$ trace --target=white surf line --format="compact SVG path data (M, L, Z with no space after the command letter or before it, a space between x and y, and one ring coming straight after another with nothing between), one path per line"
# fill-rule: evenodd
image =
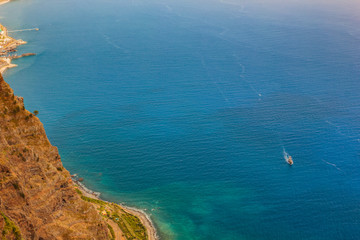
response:
M329 165L334 167L338 170L342 172L344 171L342 170L338 167L336 166L338 165L325 161L323 158L322 161Z
M215 80L212 80L213 83L216 87L218 91L221 95L224 100L225 101L229 104L230 104L229 100L225 95L224 93L219 86ZM202 55L201 57L201 62L204 69L205 69L209 79L213 79L209 72L208 68Z

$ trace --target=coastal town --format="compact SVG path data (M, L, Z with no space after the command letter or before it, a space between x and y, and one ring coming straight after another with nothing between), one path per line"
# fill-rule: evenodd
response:
M22 40L17 40L9 36L7 28L1 24L0 25L0 71L1 75L6 69L12 68L17 66L16 64L12 64L12 60L18 58L26 56L36 55L33 53L26 53L21 55L17 55L16 52L16 48L20 45L26 44L26 42Z

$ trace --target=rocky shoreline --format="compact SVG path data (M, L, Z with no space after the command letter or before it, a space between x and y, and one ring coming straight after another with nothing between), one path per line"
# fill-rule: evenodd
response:
M14 120L3 120L4 123L11 123L16 122L17 126L21 123L37 132L24 136L32 138L37 135L41 136L45 146L53 148L55 162L53 168L51 164L46 163L47 157L41 160L36 153L27 158L27 156L31 147L31 153L38 152L42 154L45 147L37 148L38 142L31 140L29 144L15 158L8 158L7 162L0 163L0 176L3 169L7 174L11 173L13 166L18 167L24 165L24 170L29 161L36 160L32 163L35 169L43 169L38 164L44 164L48 166L41 171L53 171L47 175L57 178L51 182L57 184L56 188L47 190L49 195L55 202L52 204L63 204L56 208L57 212L55 216L51 216L52 212L46 214L55 222L49 225L49 229L56 225L59 217L64 218L72 219L75 209L85 209L90 207L87 204L94 206L89 209L92 215L91 218L96 219L99 223L95 226L102 230L87 232L83 229L81 229L83 235L90 234L101 234L95 239L103 239L103 236L107 234L103 227L106 222L113 239L139 239L134 236L140 236L140 239L157 240L159 239L155 228L149 216L142 210L104 201L100 199L100 193L90 190L75 177L70 177L69 173L62 165L60 157L57 153L57 149L50 144L42 127L33 128L32 124L42 125L36 117L25 109L22 98L14 96L11 89L2 79L2 75L5 70L17 66L11 63L11 59L35 55L35 53L27 53L20 55L12 54L16 51L16 47L27 42L21 40L17 40L9 36L6 27L0 24L0 79L3 86L0 86L0 94L5 95L1 97L0 107L5 108L3 117ZM14 220L13 222L16 227L14 232L24 236L40 235L48 237L42 239L71 239L71 234L76 233L73 222L67 226L64 221L59 221L60 226L66 230L51 232L43 227L37 230L25 212L22 216L28 220L18 219L18 213L0 209L3 219L0 216L0 226L3 220L7 221ZM37 197L41 188L34 189L32 185L30 190L26 190L26 184L13 183L7 185L17 191L21 191L19 194L22 199L33 199L33 202L41 201ZM22 135L15 141L9 143L9 140L0 138L0 147L4 148L3 154L7 154L9 147L18 141L22 143L27 141L21 140ZM0 199L2 203L6 204L7 200L5 198L12 191L3 188L4 193L0 194ZM58 188L64 189L62 195L67 197L58 202L53 195L58 194ZM3 124L4 130L8 131L19 128ZM25 230L20 222L25 222L32 227ZM67 211L73 212L68 215L60 210L66 205ZM86 219L86 211L77 213L82 218ZM110 213L103 214L105 202ZM39 181L37 173L31 173L31 177ZM81 198L72 196L77 190ZM9 132L8 139L13 138L14 133ZM13 195L9 195L8 201L12 201ZM22 176L21 171L16 169L19 174L19 178ZM36 212L40 210L35 207L32 211ZM21 159L21 164L13 164ZM46 177L41 177L41 181L46 181ZM93 216L96 211L101 215ZM0 1L0 5L7 2L8 1ZM138 221L134 226L130 225L134 222ZM90 227L91 223L84 220ZM12 115L7 116L8 110ZM43 186L41 184L37 182L37 186ZM35 212L30 215L36 217ZM14 204L20 203L20 201L15 201ZM74 200L78 206L73 205ZM48 156L45 150L44 156ZM17 150L12 150L11 154ZM48 188L52 184L47 184ZM84 204L80 201L84 199ZM93 226L92 230L97 230ZM16 226L18 222L19 227ZM54 236L61 236L60 238ZM115 216L119 217L114 219ZM138 234L142 231L141 235ZM128 222L126 220L130 218Z
M126 206L122 204L116 204L118 205L126 211L138 217L143 225L146 227L148 235L148 239L151 240L158 240L159 238L155 227L151 219L145 212L145 211L135 208ZM73 181L82 192L85 196L99 200L106 202L110 204L112 204L109 202L101 199L100 197L101 193L93 191L88 188L82 183L79 181L76 175L72 175L72 179Z
M0 73L3 74L7 69L12 68L17 66L16 64L12 64L12 59L17 59L22 57L31 56L35 55L35 53L27 53L19 55L13 53L17 51L16 48L21 45L26 44L26 42L22 40L21 39L17 40L13 38L8 35L8 31L6 27L0 24Z

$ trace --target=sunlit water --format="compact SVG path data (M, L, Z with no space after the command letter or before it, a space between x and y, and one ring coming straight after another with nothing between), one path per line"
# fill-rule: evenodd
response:
M71 172L85 178L84 183L96 191L100 191L104 199L119 202L145 209L154 221L162 239L252 239L302 239L360 239L360 174L359 170L360 132L360 24L359 5L354 1L253 1L230 0L216 1L125 0L69 1L17 0L0 7L1 22L8 26L10 30L39 27L40 31L13 33L14 37L26 40L28 44L19 48L19 52L34 52L39 55L13 61L20 66L5 73L5 77L17 94L24 97L28 110L37 110L52 143L58 147L65 167ZM283 149L294 158L294 165L290 167L284 159Z

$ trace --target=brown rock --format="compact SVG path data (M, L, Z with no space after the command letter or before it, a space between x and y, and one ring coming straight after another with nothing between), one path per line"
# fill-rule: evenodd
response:
M92 204L83 201L75 191L68 171L63 168L57 148L51 145L46 135L42 124L39 119L23 108L23 99L14 96L12 90L0 75L0 213L0 232L4 227L6 222L4 216L15 225L14 229L18 229L23 239L109 239L109 232L107 226ZM8 239L16 239L16 230L7 233Z

